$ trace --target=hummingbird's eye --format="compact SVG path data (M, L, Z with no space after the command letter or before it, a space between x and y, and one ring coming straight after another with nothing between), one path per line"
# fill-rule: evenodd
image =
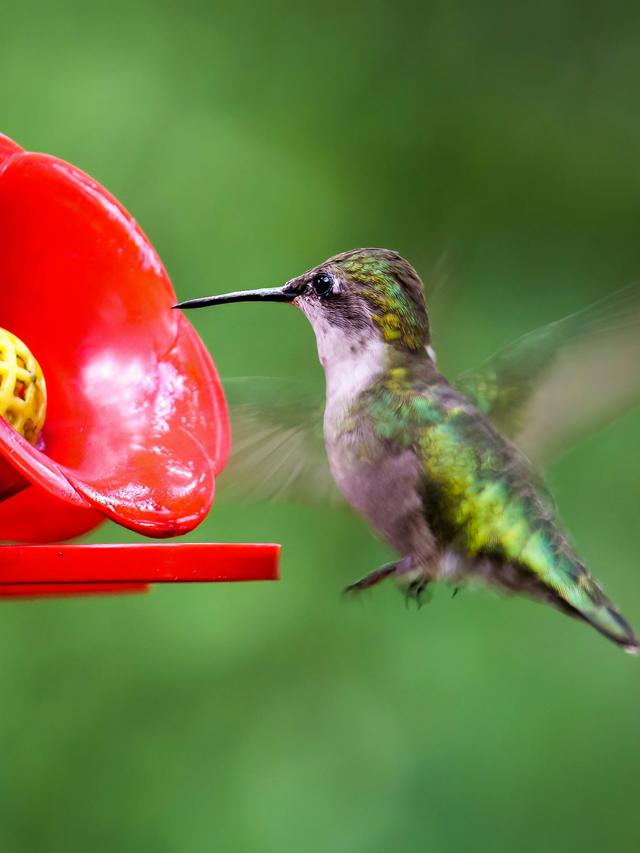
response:
M312 280L312 286L318 296L324 296L331 292L333 288L333 277L326 273L317 273Z

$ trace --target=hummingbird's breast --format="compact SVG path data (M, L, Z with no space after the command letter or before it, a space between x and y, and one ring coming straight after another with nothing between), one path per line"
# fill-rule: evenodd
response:
M411 554L418 561L431 559L435 548L434 539L425 517L420 485L422 466L413 448L381 439L370 411L364 401L369 391L388 373L390 348L377 334L349 335L333 327L316 324L316 334L320 359L326 375L326 403L324 421L324 436L331 472L339 489L349 504L360 513L401 556Z
M325 441L329 463L333 477L345 500L369 522L376 530L401 556L412 555L418 564L431 562L435 549L435 541L425 516L422 496L420 463L413 449L408 447L391 446L379 438L367 414L353 414L353 409L339 407L329 401L325 413Z
M400 555L424 556L425 560L432 554L434 546L433 536L425 519L419 486L420 470L415 454L409 449L388 453L380 444L364 440L362 434L357 438L343 436L327 441L327 449L332 473L338 487L347 501L361 514Z

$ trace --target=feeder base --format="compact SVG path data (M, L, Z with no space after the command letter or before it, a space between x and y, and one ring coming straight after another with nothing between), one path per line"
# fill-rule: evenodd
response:
M135 544L7 545L0 546L0 599L87 595L146 591L152 583L173 583L224 582L278 579L279 544L196 543L141 543Z

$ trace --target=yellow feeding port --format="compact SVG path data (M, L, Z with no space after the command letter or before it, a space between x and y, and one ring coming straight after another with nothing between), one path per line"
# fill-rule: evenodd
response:
M27 346L13 334L0 327L0 413L30 444L35 444L45 422L47 397L45 380L40 366Z

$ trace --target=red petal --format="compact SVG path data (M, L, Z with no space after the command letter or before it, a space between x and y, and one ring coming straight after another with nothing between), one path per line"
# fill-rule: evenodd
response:
M229 431L222 389L210 358L189 323L171 308L176 297L163 267L147 239L124 209L101 186L70 165L46 155L22 153L4 137L0 142L0 324L21 337L43 366L49 394L44 453L32 447L0 418L0 452L24 477L61 500L85 514L91 505L128 527L158 537L191 530L207 513L214 494L214 474L223 467L229 448Z

